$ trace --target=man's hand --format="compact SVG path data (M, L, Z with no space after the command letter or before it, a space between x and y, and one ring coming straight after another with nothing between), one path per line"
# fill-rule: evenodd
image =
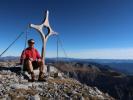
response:
M33 58L29 58L30 61L33 61Z
M45 62L41 59L36 60L39 62Z

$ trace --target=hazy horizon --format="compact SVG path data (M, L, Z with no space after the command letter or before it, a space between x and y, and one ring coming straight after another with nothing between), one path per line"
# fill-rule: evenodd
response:
M124 61L131 60L132 62L133 59L115 59L111 58L113 59L103 58L80 58L76 57L78 58L74 57L58 57L59 59L63 58L64 59L77 59L81 60L79 59L84 60L126 60ZM11 57L21 57L19 56L14 56L6 55L8 56L4 56L0 57L1 58L5 58L8 57L6 58ZM47 58L50 59L48 58L53 59L51 58L57 59L57 57L46 57L47 60Z

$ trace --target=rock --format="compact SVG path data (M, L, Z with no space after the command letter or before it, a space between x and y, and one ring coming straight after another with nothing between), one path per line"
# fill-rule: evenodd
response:
M1 98L0 100L7 100L7 98Z
M0 90L0 96L3 96L3 94Z
M0 71L0 99L2 98L8 100L17 100L21 99L35 100L58 100L62 99L67 100L88 100L85 98L91 98L95 97L99 99L95 99L98 100L105 99L110 100L113 98L103 93L95 87L95 88L90 87L86 85L82 84L78 81L74 79L67 77L65 77L63 73L58 71L59 72L53 72L57 70L55 70L52 72L50 72L50 76L49 76L47 81L45 82L29 82L22 76L24 75L16 72L12 72L7 70L2 70L4 71ZM37 76L38 72L35 71Z
M104 100L104 97L101 95L97 95L98 98L102 100Z
M10 87L13 89L28 89L28 85L20 84L12 84Z
M2 75L0 75L0 78L2 78Z
M53 66L48 66L49 72L54 72L54 73L58 72L58 69Z
M97 95L102 95L102 92L100 91L95 87L94 86L94 90L99 94Z
M77 93L74 89L72 92L73 94L77 94L78 92Z
M70 99L68 95L66 94L62 95L65 97L65 100L68 99L69 100Z
M81 96L80 100L85 100L83 96Z
M58 73L57 72L53 74L55 75L52 77L57 78L58 77Z
M63 77L63 73L59 72L58 75L58 77L61 79L65 79Z
M40 100L40 96L37 94L33 96L30 96L29 95L28 100Z
M62 79L64 79L62 74L64 73L58 72L51 72L51 73L50 77Z

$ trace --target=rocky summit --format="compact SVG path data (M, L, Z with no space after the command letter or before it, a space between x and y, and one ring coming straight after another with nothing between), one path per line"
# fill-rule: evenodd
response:
M25 76L29 77L30 79L30 76L28 76L28 73L21 73L20 67L2 67L1 65L0 70L0 100L114 100L114 98L113 98L106 93L103 93L95 87L90 87L84 84L82 84L78 81L74 79L68 77L58 70L50 72L49 73L47 77L47 81L45 82L37 82L39 81L32 82L28 82L27 78ZM36 72L36 81L38 76L38 75Z

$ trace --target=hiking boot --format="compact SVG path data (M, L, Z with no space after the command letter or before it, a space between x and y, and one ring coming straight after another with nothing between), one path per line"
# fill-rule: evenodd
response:
M31 79L28 81L33 82L35 81L35 77L34 72L29 73L31 74Z
M46 82L46 77L43 72L40 72L39 75L38 81L44 82L45 80Z

